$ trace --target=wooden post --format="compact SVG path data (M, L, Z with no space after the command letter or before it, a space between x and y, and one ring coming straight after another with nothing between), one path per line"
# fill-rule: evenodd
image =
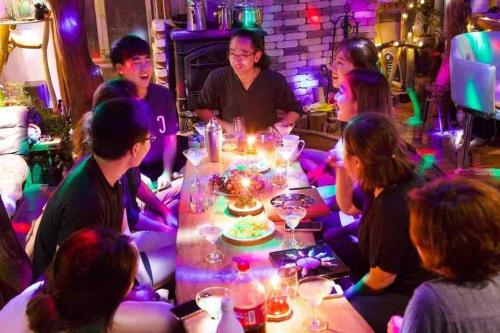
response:
M93 94L98 85L103 81L100 68L93 63L89 54L84 22L85 17L84 12L85 7L84 0L49 0L50 6L52 11L54 26L54 38L57 64L62 96L66 106L71 115L73 124L77 122L84 113L90 110Z

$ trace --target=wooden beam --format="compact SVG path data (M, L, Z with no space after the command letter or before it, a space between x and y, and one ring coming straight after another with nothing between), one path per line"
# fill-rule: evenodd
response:
M84 23L85 15L85 7L84 0L49 0L50 6L52 11L54 26L54 38L61 92L65 104L72 118L73 124L77 122L85 112L89 111L91 107L93 93L99 84L103 82L100 68L94 64L90 57Z

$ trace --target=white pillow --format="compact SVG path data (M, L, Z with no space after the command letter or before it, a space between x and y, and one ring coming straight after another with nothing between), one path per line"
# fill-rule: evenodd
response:
M27 155L28 151L27 130L28 108L24 106L10 106L6 107L0 107L0 155L7 154L20 154Z

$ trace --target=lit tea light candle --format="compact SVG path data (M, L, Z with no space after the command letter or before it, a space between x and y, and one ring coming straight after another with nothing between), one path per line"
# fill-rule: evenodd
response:
M253 135L249 135L247 138L247 152L251 154L254 154L256 151L256 147L255 145L256 141L256 137Z
M250 179L245 177L243 179L242 177L241 184L245 191L248 190L248 189L250 185Z
M267 301L267 308L268 310L267 317L269 321L282 321L290 318L292 314L292 311L287 301L286 296L280 294L279 288L280 286L280 279L278 275L273 275L270 280L270 284L272 288L270 295Z

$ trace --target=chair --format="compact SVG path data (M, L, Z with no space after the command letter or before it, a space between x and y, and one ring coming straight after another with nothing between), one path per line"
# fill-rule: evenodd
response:
M496 67L500 62L500 32L473 32L461 34L453 38L451 42L450 67L451 77L451 95L453 102L457 104L458 108L466 111L466 115L462 149L458 152L458 168L467 168L471 167L470 150L470 142L473 120L473 115L500 120L500 72L497 72Z

